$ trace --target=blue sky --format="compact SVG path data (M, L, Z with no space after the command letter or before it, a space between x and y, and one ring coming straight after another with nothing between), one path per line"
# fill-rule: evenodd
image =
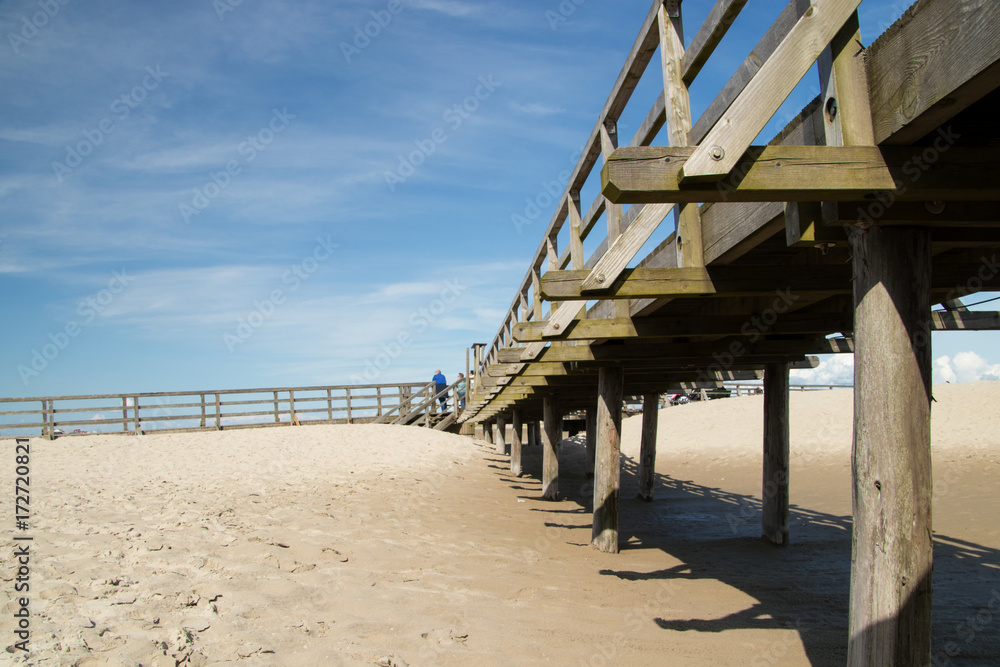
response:
M440 367L450 379L465 366L465 347L492 339L552 213L552 204L520 230L511 221L572 167L649 8L650 0L469 2L464 0L297 1L213 0L144 3L104 0L14 0L0 3L0 87L0 282L4 311L0 357L0 396L27 396L423 380ZM754 0L692 90L694 114L701 112L785 3ZM1000 369L991 365L994 334L935 337L935 358L948 357L941 376L972 380ZM654 64L621 122L622 137L631 137L663 83ZM904 3L867 0L860 6L866 44L903 12ZM772 134L819 91L815 79L808 76L766 132ZM689 40L712 3L688 1L686 9ZM842 381L847 367L840 361L824 371ZM597 192L596 181L583 194L588 203Z

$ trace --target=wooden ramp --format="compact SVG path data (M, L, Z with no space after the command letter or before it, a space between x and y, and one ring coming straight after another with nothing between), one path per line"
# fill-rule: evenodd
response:
M960 300L979 291L1000 289L1000 158L1000 124L1000 3L975 0L921 0L870 47L861 44L856 0L792 0L700 118L691 118L687 91L747 0L719 0L685 50L680 0L654 1L494 340L473 346L474 389L460 421L482 424L488 436L512 423L511 466L519 475L522 426L544 444L543 487L546 498L557 498L562 414L584 410L595 473L593 546L617 552L622 394L646 396L640 469L643 496L652 497L657 395L763 375L765 407L762 535L778 545L789 543L789 369L816 365L817 354L855 353L854 530L849 659L851 665L930 665L931 551L931 331L998 329L1000 313L969 312ZM619 137L617 124L639 80L658 52L664 91L633 138ZM814 63L818 63L821 94L766 146L752 143ZM644 258L636 255L662 224L673 233ZM592 202L580 201L585 183L600 178L601 194ZM582 249L600 227L603 239L589 258Z

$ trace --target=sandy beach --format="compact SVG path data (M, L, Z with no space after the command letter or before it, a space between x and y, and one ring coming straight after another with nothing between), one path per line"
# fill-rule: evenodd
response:
M601 554L590 547L592 488L584 473L583 435L563 441L559 503L540 500L541 448L525 448L523 477L511 477L508 459L480 440L405 426L309 426L202 433L31 439L31 654L8 648L0 663L43 665L707 665L840 665L845 663L851 539L851 391L792 393L791 545L778 549L760 539L762 396L734 398L663 409L660 414L655 502L635 501L640 416L623 424L622 553ZM934 664L996 665L1000 637L1000 382L936 386L933 419L935 495ZM0 468L7 492L0 499L4 521L0 630L5 647L16 642L13 543L14 440L6 440Z

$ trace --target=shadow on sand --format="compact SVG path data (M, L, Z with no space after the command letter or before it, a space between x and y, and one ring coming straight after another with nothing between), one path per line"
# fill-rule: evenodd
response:
M791 545L780 549L760 537L760 498L738 494L657 473L654 502L637 501L637 462L623 455L620 509L620 550L660 549L683 563L660 571L601 570L601 574L627 580L659 582L656 597L661 604L644 608L650 620L665 630L717 633L740 629L795 629L812 665L844 665L847 652L852 517L833 515L792 504L790 522ZM934 665L995 665L1000 651L1000 550L935 533L934 562L933 641ZM560 457L560 503L532 510L564 516L571 513L589 519L565 524L557 519L545 525L572 530L573 544L590 543L593 481L585 476L582 435L562 441ZM697 579L715 580L737 589L755 600L749 607L720 618L678 618L669 614L671 582ZM524 476L516 481L505 467L505 482L518 491L541 476L541 446L523 449ZM781 664L790 647L782 640L761 648L746 664L757 665ZM532 494L525 497L540 498L537 486Z

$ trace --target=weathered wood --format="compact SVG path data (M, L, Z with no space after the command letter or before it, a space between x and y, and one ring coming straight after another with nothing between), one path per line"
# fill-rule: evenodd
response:
M773 53L786 36L795 26L800 18L811 5L810 0L791 0L772 25L694 125L689 136L689 145L698 145L713 127Z
M747 2L747 0L717 0L701 27L692 40L684 54L682 67L683 81L686 85L690 85L695 79Z
M725 181L708 183L679 183L680 173L695 149L691 147L629 147L617 149L602 169L602 190L609 200L621 203L782 201L855 200L875 192L895 191L894 173L888 160L901 155L897 172L902 172L902 164L913 158L914 153L903 154L889 149L887 153L875 147L791 146L751 146L742 156L732 172Z
M763 129L857 7L861 0L816 0L800 19L725 113L701 142L698 149L685 164L682 174L682 181L719 180L730 172L754 139Z
M633 343L594 346L580 344L573 346L547 348L540 356L540 361L555 362L599 362L614 363L631 360L672 360L679 363L683 360L689 363L703 362L709 367L717 362L713 355L732 356L737 364L742 360L746 363L754 362L759 357L773 358L820 354L850 353L854 351L853 339L803 339L773 340L763 339L753 343L738 338L728 338L712 343L675 343L668 346L651 344ZM501 358L507 354L516 354L516 350L504 350L500 352Z
M775 295L777 291L794 290L794 295L802 295L808 292L848 293L850 289L850 275L847 266L825 265L808 267L779 265L762 267L717 266L704 268L628 269L600 296L607 299L654 298L721 295L730 296L760 296ZM581 288L587 272L571 271L553 271L542 277L541 292L546 300L575 300L584 295Z
M852 229L850 239L854 257L856 334L853 466L853 526L848 665L931 665L932 495L930 420L931 406L931 339L926 316L931 304L930 278L931 270L930 239L928 230L874 227L868 230Z
M543 400L543 409L544 429L542 433L543 456L542 493L542 498L548 500L559 500L559 453L562 436L562 418L556 398L552 396L545 396Z
M776 545L787 545L789 536L789 478L790 469L789 364L767 364L764 376L764 408L762 510L762 535Z
M607 251L595 265L584 282L584 288L590 290L601 290L605 284L609 284L616 279L643 246L673 208L674 204L650 204L642 207L634 221L616 238Z
M911 143L932 132L969 106L1000 85L1000 2L979 0L920 0L909 9L902 18L869 47L865 53L876 142L903 145Z
M520 410L515 408L512 412L511 458L511 472L514 477L520 477L522 473L522 414Z
M764 332L776 334L826 334L834 331L846 333L854 329L851 313L777 313L772 311L763 316L759 313L729 316L677 317L660 317L574 320L562 333L560 340L583 340L674 337L686 336L751 334ZM544 327L534 323L521 323L516 325L513 334L515 340L519 342L544 341ZM988 324L993 320L983 319L981 324ZM968 328L972 328L973 320L968 320Z
M617 553L619 549L618 541L620 478L620 437L624 373L621 368L605 367L600 370L597 410L597 436L594 487L592 545L602 552Z
M585 473L588 478L593 478L595 469L596 451L597 425L597 408L595 404L587 407L585 411L586 431L585 442L586 460Z
M644 394L643 399L642 427L640 447L638 477L638 498L647 502L652 501L655 483L655 471L656 445L659 409L659 398L657 394Z
M483 438L487 444L494 444L493 427L492 421L484 421L482 425L483 433Z
M496 420L496 427L495 450L497 454L506 455L506 419L504 414L498 414Z

